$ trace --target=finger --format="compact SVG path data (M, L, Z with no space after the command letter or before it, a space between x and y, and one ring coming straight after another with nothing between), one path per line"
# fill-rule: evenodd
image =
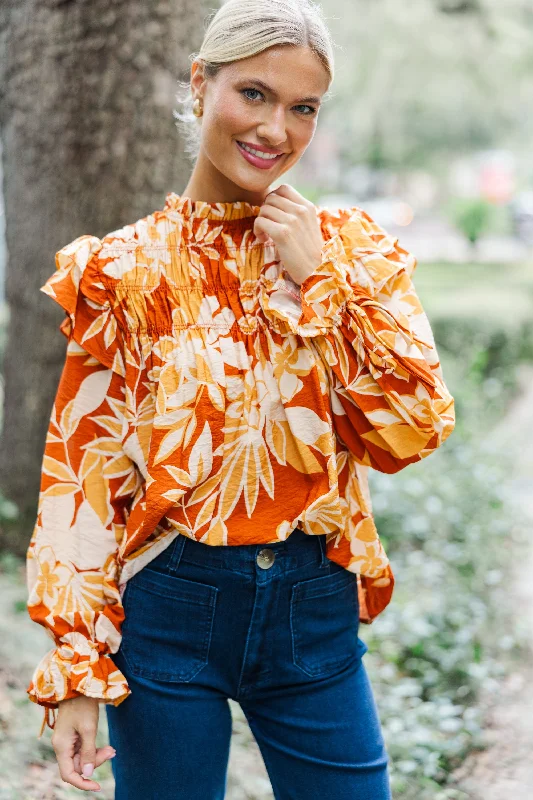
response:
M288 213L293 213L295 214L302 211L306 206L302 203L290 198L276 194L271 194L266 197L265 203L261 206L261 213L274 209L280 209Z
M66 782L77 788L87 791L101 791L101 786L98 782L91 778L85 778L72 768L71 772L66 774L66 776L61 775L62 779Z
M291 218L288 224L293 224L295 220L300 220L304 221L311 212L316 216L316 209L313 203L297 203L290 199L283 197L277 196L269 203L265 203L261 208L260 215L269 215L277 213L285 215Z
M116 750L110 745L106 745L96 750L95 769L107 760L113 758L116 754ZM80 775L82 771L80 760L80 753L75 753L73 760L75 769Z
M96 765L96 737L97 729L95 720L91 719L90 721L83 724L78 731L80 738L80 745L79 750L81 771L82 777L91 777Z
M293 203L290 211L285 210L281 206L271 205L267 207L263 206L261 212L257 218L258 220L267 219L283 224L290 224L295 221L295 216L292 212L294 205Z
M284 183L271 192L267 197L273 196L293 202L298 205L309 205L312 203L300 193L292 186L290 184Z
M72 785L77 788L89 791L99 791L101 787L96 781L84 779L74 768L74 758L68 743L65 746L60 743L55 749L60 775L63 781Z
M275 243L277 239L282 240L285 235L286 226L279 223L263 217L258 219L254 225L254 233L266 234L272 238Z

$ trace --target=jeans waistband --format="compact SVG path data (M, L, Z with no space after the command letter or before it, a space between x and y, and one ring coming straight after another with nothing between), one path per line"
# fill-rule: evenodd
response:
M295 528L285 540L266 544L220 545L209 545L190 538L182 534L178 534L169 546L165 558L165 569L171 573L177 571L181 561L215 568L233 570L251 574L257 572L257 558L261 550L273 550L274 558L272 568L276 566L284 570L294 569L314 562L319 567L326 567L330 562L326 555L326 534L317 535L307 534L299 528Z

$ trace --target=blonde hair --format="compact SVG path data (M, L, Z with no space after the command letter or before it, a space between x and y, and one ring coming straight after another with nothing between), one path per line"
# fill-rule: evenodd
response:
M215 77L223 65L258 54L271 46L288 44L298 46L307 46L319 57L332 82L334 75L333 43L320 6L310 0L228 0L219 9L215 9L207 18L208 23L200 50L189 56L189 61L200 60L204 67L204 74L207 79ZM178 81L179 90L175 97L183 107L183 112L173 111L177 127L183 137L185 152L194 164L200 151L201 133L201 122L192 112L193 99L190 88L190 81ZM323 99L328 99L328 92Z

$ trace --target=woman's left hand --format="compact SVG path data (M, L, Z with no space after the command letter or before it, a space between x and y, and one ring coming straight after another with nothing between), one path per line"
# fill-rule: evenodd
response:
M273 240L285 269L293 281L299 286L312 273L321 262L321 253L324 242L321 231L320 224L314 204L288 184L282 184L267 195L254 224L254 233L264 242L269 237Z

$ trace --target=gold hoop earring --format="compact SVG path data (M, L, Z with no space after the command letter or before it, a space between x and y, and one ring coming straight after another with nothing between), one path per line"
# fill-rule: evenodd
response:
M200 99L196 98L193 104L192 109L194 116L199 117L203 116L203 110Z

